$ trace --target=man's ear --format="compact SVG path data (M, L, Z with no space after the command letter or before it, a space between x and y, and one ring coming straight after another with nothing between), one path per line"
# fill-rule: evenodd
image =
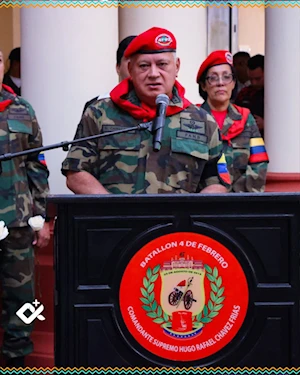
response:
M128 71L130 76L131 76L132 66L132 62L129 58L128 63Z
M176 60L176 64L175 62L176 66L176 76L177 76L180 69L180 63L181 65L180 58L177 57Z
M120 73L120 67L117 63L116 66L116 71L119 77Z

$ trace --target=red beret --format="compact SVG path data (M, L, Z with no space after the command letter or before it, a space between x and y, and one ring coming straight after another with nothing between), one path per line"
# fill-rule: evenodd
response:
M207 69L217 65L226 64L233 65L233 58L231 52L230 52L226 50L219 50L212 52L201 65L198 71L196 82L199 83L200 79L203 74Z
M142 54L148 54L166 52L176 52L176 40L173 34L169 31L162 28L154 27L139 35L132 41L126 49L124 53L124 57L127 58L137 53Z

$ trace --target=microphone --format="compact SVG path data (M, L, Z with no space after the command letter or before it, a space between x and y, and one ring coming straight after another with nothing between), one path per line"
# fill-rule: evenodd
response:
M161 143L163 132L163 128L165 124L166 112L167 108L169 104L169 97L165 94L159 94L156 98L157 111L156 112L156 117L153 122L152 130L153 136L153 149L155 152L159 151L161 147Z

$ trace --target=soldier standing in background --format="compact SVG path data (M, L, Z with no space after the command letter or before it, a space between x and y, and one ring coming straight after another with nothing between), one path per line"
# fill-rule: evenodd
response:
M16 94L20 96L21 94L21 51L20 47L14 49L10 52L9 59L9 64L10 64L7 72L4 76L3 80L3 84L4 84L10 87Z
M254 118L249 109L230 104L236 81L233 69L232 54L228 51L222 50L212 52L200 66L196 79L199 86L199 92L201 96L205 101L201 106L215 118L221 130L224 147L224 152L229 172L231 176L232 192L262 192L265 190L268 162L268 156L259 130Z
M25 303L31 303L35 300L34 287L34 244L39 248L47 246L50 238L49 222L45 222L42 228L38 231L34 232L28 221L32 218L40 215L45 218L45 199L49 190L48 183L48 171L43 155L31 154L27 156L14 158L10 160L1 162L0 187L0 220L5 223L9 232L8 236L0 241L0 257L2 289L2 325L4 332L2 352L6 359L6 367L25 367L25 356L33 352L33 344L30 338L34 323L26 324L15 314ZM15 94L11 88L3 84L4 68L3 54L0 50L0 154L13 153L42 146L42 135L34 111L28 102Z
M254 117L262 137L264 138L264 55L255 55L249 59L247 64L248 68L248 74L251 85L245 87L240 91L235 100L235 104L239 106L245 107L249 109Z

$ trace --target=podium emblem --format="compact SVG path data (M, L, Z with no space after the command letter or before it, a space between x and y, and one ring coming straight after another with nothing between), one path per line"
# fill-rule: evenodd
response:
M219 351L232 341L242 326L247 312L249 295L247 281L241 266L232 253L225 247L214 239L195 233L180 232L159 237L146 245L136 253L129 263L124 273L120 287L120 307L123 319L129 331L140 345L157 356L177 361L192 361L207 357Z

